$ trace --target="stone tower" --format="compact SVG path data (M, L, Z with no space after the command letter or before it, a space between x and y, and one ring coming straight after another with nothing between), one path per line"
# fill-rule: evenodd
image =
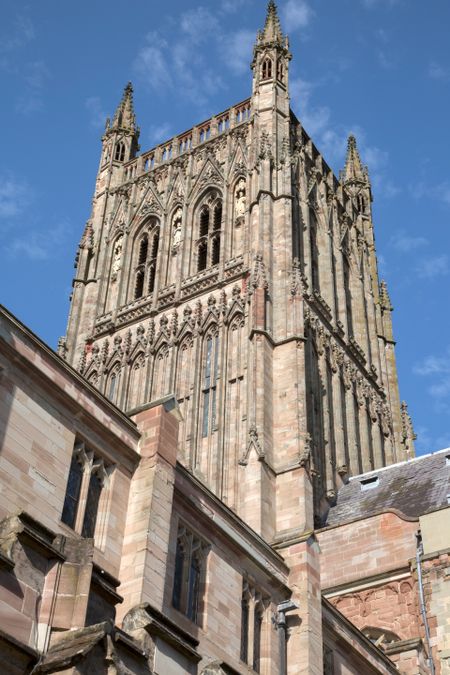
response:
M411 457L414 437L406 407L399 400L389 297L385 282L379 281L373 231L371 186L367 168L362 165L354 136L349 137L346 166L337 179L289 106L289 43L281 28L275 4L270 1L264 28L257 36L252 64L253 82L251 97L140 156L130 83L111 123L107 121L91 214L80 243L67 334L60 347L69 362L125 412L175 391L181 413L179 460L269 542L294 529L301 530L320 522L342 483L350 476Z

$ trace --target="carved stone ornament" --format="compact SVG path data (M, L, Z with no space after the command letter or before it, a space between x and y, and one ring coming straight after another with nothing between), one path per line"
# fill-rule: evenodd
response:
M301 269L301 265L298 258L294 258L292 267L291 280L291 287L290 292L292 296L302 296L307 295L307 289L308 287L307 280Z
M182 238L182 218L183 212L180 206L175 212L173 217L172 224L172 254L175 255L177 254Z
M236 223L240 222L243 218L246 210L246 182L244 178L241 178L238 183L236 187L235 196L235 215Z
M121 268L122 257L123 241L123 237L122 235L117 238L115 243L113 252L112 271L112 275L111 277L112 281L115 281Z

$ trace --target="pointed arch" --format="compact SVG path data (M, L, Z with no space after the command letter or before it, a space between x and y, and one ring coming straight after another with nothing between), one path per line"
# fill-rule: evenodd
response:
M86 374L86 378L89 383L94 386L97 387L99 378L97 369L93 369L90 373Z
M163 396L168 393L169 383L170 350L169 346L165 341L155 353L153 363L153 371L151 385L151 395L150 400L155 400Z
M156 279L158 253L159 249L160 226L159 221L156 217L152 216L136 231L133 242L132 261L132 276L130 284L130 300L137 300L153 293Z
M195 270L199 272L216 265L220 263L221 253L222 225L223 213L223 202L221 193L215 189L209 189L200 197L194 210L194 230L196 233L195 260Z
M268 80L272 78L273 74L273 62L271 57L267 56L263 58L261 69L261 79L264 80Z
M126 409L130 410L137 407L143 403L145 382L145 369L146 361L144 352L140 350L130 363Z
M121 365L120 361L115 361L108 369L106 374L105 381L104 393L107 398L113 403L117 405L119 399L119 395L121 375Z

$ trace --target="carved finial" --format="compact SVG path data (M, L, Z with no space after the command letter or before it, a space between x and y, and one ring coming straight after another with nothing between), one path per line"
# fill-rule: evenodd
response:
M88 220L85 227L80 243L80 248L92 250L94 245L94 233L92 225L92 221Z
M393 308L388 291L386 280L382 280L380 284L380 304L383 310L389 311L393 311Z
M406 401L402 401L400 408L401 412L402 420L402 435L403 443L405 447L408 456L414 455L414 441L416 440L417 436L414 430L412 421L411 416L408 411L408 406Z
M58 345L57 352L60 357L64 359L66 358L67 350L66 336L61 336L58 341Z

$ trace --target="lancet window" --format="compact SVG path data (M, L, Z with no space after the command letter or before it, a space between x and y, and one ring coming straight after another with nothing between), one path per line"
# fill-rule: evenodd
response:
M103 492L107 487L110 466L108 469L103 460L85 447L84 443L76 442L73 454L67 483L61 521L86 538L94 538L96 532L100 503Z
M133 295L134 299L138 299L152 293L154 289L157 265L157 260L159 245L159 228L156 219L152 219L144 232L136 240L134 258L134 278Z
M177 538L175 558L174 579L172 597L172 605L194 623L200 624L204 589L204 580L206 569L206 558L208 546L201 538L184 526L180 524Z
M240 658L243 663L251 666L254 672L259 673L261 665L261 646L264 621L265 605L267 606L268 598L263 599L262 593L250 585L248 581L244 579L241 603L241 635Z
M115 150L115 161L123 162L125 157L125 145L122 141L118 143L117 144Z
M199 237L197 241L197 271L201 271L211 266L217 265L220 260L222 217L222 201L219 197L210 196L208 200L201 206L198 218L199 222L198 227L198 231Z
M262 80L272 79L272 72L273 66L272 59L269 57L265 57L262 63Z

